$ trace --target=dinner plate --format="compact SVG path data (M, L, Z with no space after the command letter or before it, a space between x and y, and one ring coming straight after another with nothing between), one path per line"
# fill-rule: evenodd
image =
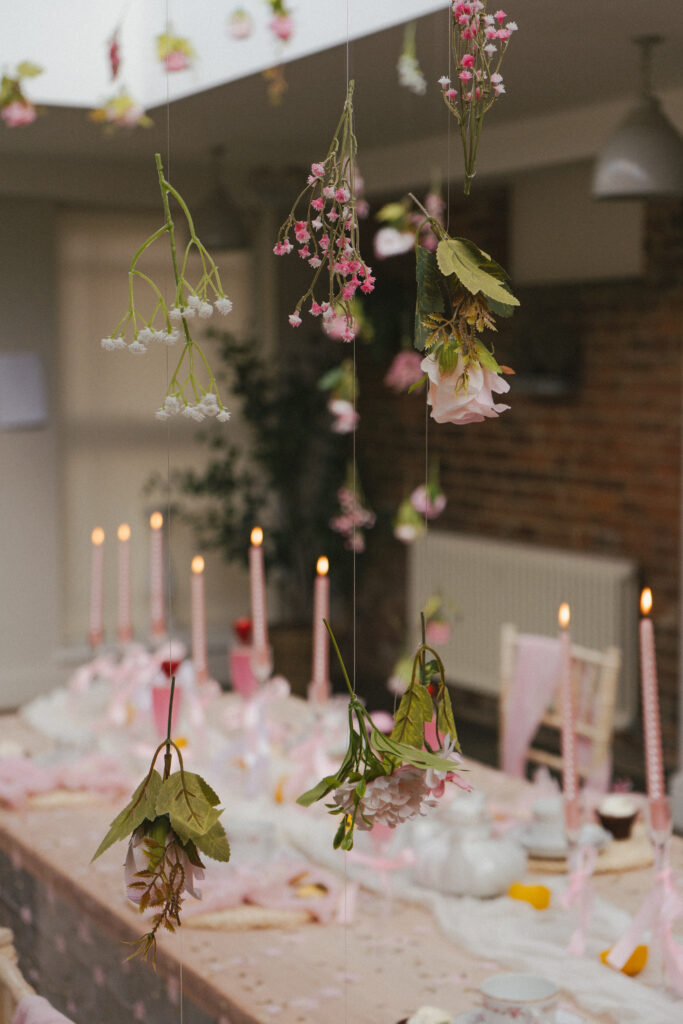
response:
M518 838L530 857L549 859L565 859L568 852L568 844L563 831L550 829L545 825L538 825L533 822L521 831ZM591 845L600 851L613 840L610 833L597 824L587 823L582 827L579 838L580 845Z

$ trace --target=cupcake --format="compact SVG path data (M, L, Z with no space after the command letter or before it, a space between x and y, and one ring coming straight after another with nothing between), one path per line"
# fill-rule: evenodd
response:
M597 809L596 814L603 827L609 831L616 840L624 840L630 837L633 825L638 813L638 809L634 800L626 794L609 794L602 800Z

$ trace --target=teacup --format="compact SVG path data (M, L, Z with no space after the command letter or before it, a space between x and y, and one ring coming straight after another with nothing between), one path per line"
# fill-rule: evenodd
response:
M483 1016L486 1024L509 1024L513 1021L517 1024L550 1024L555 1018L559 989L551 980L538 976L521 973L507 973L493 976L485 980L479 988L483 999Z

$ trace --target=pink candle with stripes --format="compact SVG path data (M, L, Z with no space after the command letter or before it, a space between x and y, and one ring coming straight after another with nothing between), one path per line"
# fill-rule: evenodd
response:
M89 643L92 648L96 648L102 643L103 637L103 565L105 533L101 526L93 529L91 536L92 546L91 580L89 626Z
M640 626L641 678L643 725L645 742L646 774L651 830L658 833L668 831L670 824L670 812L665 790L663 764L654 633L653 624L649 616L652 605L652 593L649 587L642 591L640 604L642 615Z
M254 527L251 533L251 545L249 554L252 633L252 647L258 651L262 651L268 647L266 604L265 579L262 543L263 543L263 530L259 527Z
M577 766L576 713L572 682L571 659L571 639L569 630L570 614L569 605L565 602L559 607L558 618L560 629L561 665L560 693L561 705L561 746L563 766L562 773L562 781L566 830L570 835L578 832L581 822Z
M324 555L317 560L317 571L314 586L313 645L312 678L309 695L312 700L321 703L329 699L330 693L329 670L329 639L324 620L329 618L329 561Z
M204 560L201 556L194 556L191 565L191 618L192 658L195 670L195 676L197 683L207 682L209 676L208 671L206 621L205 603Z
M122 523L117 530L118 543L118 628L117 635L119 643L128 643L132 638L131 600L130 555L130 542L131 530L128 524Z
M157 640L161 639L165 634L164 579L163 546L163 515L156 510L150 517L150 630L152 639Z

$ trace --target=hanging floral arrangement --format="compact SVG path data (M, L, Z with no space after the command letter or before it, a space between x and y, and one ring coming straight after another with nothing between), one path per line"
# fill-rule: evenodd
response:
M29 61L22 61L17 65L14 74L3 74L0 83L0 116L6 126L11 128L30 124L36 120L37 114L36 107L26 96L23 90L23 80L33 78L43 73L42 67Z
M253 19L249 12L242 7L239 7L234 9L228 17L228 32L231 37L236 40L243 40L249 38L253 32Z
M339 503L339 513L330 520L329 525L332 530L341 534L344 539L344 546L348 549L361 554L365 549L365 543L364 530L373 527L376 521L375 513L364 506L365 502L355 462L350 462L347 468L346 480L344 485L336 492Z
M439 466L437 459L431 459L427 482L414 489L410 497L411 504L418 513L428 520L437 519L446 508L447 500L440 483Z
M138 127L150 128L154 123L146 113L144 109L137 101L132 98L124 86L118 94L105 101L103 105L91 111L89 116L92 121L103 124L110 130L120 128L132 129Z
M157 35L156 42L156 49L157 57L167 71L172 72L182 71L190 68L196 57L196 53L189 39L169 33Z
M342 363L325 373L318 383L318 387L322 390L331 392L327 407L333 418L331 428L334 433L342 434L351 433L356 430L360 418L356 408L358 396L358 381L353 360L345 359Z
M399 84L417 95L425 95L427 83L417 58L416 41L416 23L412 22L405 26L402 50L397 65Z
M294 20L291 12L284 0L266 0L271 10L271 17L268 24L270 30L277 40L283 42L287 42L291 39L294 29Z
M141 914L148 910L153 911L150 930L135 942L134 956L155 956L157 933L163 928L173 933L181 923L180 914L185 892L199 899L196 883L204 877L204 866L200 854L215 860L226 862L230 859L230 846L220 818L220 798L202 777L185 770L180 749L170 738L175 680L172 676L167 736L154 753L148 773L134 792L128 805L117 815L94 855L93 861L117 841L129 838L125 869L125 880L128 898L138 906ZM163 775L154 768L161 750L165 749ZM177 758L179 769L171 773L173 750Z
M299 797L297 802L306 807L329 796L328 810L341 818L333 842L335 849L352 850L355 828L368 832L376 825L394 827L418 815L425 814L444 793L449 782L467 790L471 788L459 773L462 769L458 739L443 664L437 652L423 641L414 655L410 682L399 704L392 733L387 737L377 728L362 702L355 694L333 633L326 623L349 693L348 717L349 737L347 752L337 772L324 778L313 788ZM425 725L435 721L437 749L433 750L425 735Z
M447 75L439 79L444 101L459 124L465 167L464 193L469 194L475 170L483 119L496 100L506 92L500 69L511 38L517 27L516 22L507 20L507 14L501 8L493 14L486 13L486 3L481 0L453 3L450 24L452 57L456 68L457 81L453 83Z
M180 413L197 422L211 416L224 423L231 417L222 401L216 378L203 351L193 338L190 325L195 319L206 320L216 312L224 316L231 312L232 303L224 292L218 269L213 259L196 234L190 211L181 196L165 178L161 158L157 153L156 164L164 212L164 223L139 248L133 257L128 274L128 304L127 309L110 335L102 340L104 350L126 350L135 354L144 354L152 341L171 347L181 340L182 350L169 384L163 404L156 414L157 418L163 420ZM175 288L171 303L166 300L158 284L138 267L141 257L163 234L168 237ZM189 239L183 249L177 250L177 234L170 208L170 198L176 202L185 218ZM141 313L136 298L136 290L139 286L152 293L155 303L151 315ZM200 256L202 272L197 281L190 281L188 262L193 250Z
M327 321L342 315L345 321L344 340L350 341L354 337L351 302L358 290L366 295L374 290L374 276L360 255L358 221L354 188L354 167L357 145L353 129L353 81L349 85L343 112L326 157L321 161L312 164L306 185L297 198L287 218L281 226L273 252L280 257L295 252L314 270L312 282L299 300L289 319L290 326L300 327L302 306L310 299L309 314Z
M429 386L427 402L431 407L431 416L438 422L465 424L497 416L510 407L494 400L494 394L505 394L510 386L499 374L513 372L510 368L499 365L492 351L480 337L486 329L496 331L495 316L510 317L519 303L509 288L507 275L501 266L469 240L450 236L440 224L416 200L439 240L435 253L417 245L417 292L415 322L415 347L425 353L421 367Z
M393 533L395 538L406 544L412 543L424 534L425 530L424 517L420 515L414 506L410 498L406 498L401 502L393 523Z

